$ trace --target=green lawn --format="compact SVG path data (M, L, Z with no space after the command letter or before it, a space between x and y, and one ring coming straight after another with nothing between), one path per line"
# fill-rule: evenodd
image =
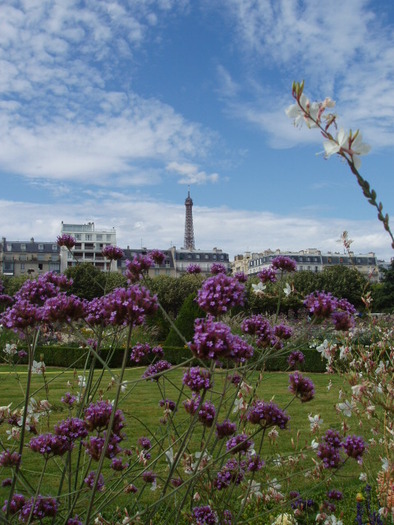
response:
M292 397L288 390L288 373L265 373L258 387L258 397L267 401L272 400L282 408L286 408L291 418L288 430L279 431L278 439L274 442L265 437L261 452L266 464L265 468L256 474L255 480L263 484L269 479L276 478L281 485L281 491L286 494L291 490L299 490L307 495L327 490L324 480L311 479L307 474L315 467L311 457L316 457L309 446L315 436L311 435L308 414L320 414L324 421L319 436L328 428L341 429L342 419L335 410L339 391L346 388L341 377L335 375L317 374L306 374L315 384L316 396L311 402L303 403L296 399L290 403ZM166 462L162 451L173 443L175 451L183 429L187 427L190 417L181 406L176 416L177 428L172 430L160 423L164 410L158 406L161 398L178 399L184 369L177 369L168 374L168 381L153 382L140 380L145 368L126 369L127 389L121 400L120 408L124 411L127 423L124 430L127 438L121 445L134 449L140 436L148 436L154 444L152 458L161 454L161 459L154 468L164 473ZM47 399L52 406L48 418L43 418L39 432L51 432L56 422L67 417L69 413L60 402L61 396L68 391L76 390L76 381L82 371L74 372L57 369L47 369L45 386L43 376L33 375L32 396L36 401ZM360 485L358 478L362 471L376 472L380 466L379 455L381 451L377 448L370 448L362 467L352 460L339 473L331 485L355 495ZM0 369L0 405L12 403L13 410L22 404L27 375L25 367L19 367L14 371L2 365ZM62 458L56 462L49 460L43 486L42 493L53 494L59 478L59 466L62 462ZM115 504L126 506L130 501L130 496L123 496L123 489L129 480L141 467L134 454L130 460L130 469L118 483L119 494ZM23 467L28 477L38 479L44 460L26 449ZM97 394L107 399L113 399L115 392L109 372L96 371L95 378L101 377L101 389ZM193 454L201 449L206 439L201 426L197 426L195 433L187 448L188 453ZM362 434L367 439L371 437L367 422L359 429L359 421L353 417L345 419L351 433ZM221 397L222 386L226 372L221 371L216 374L216 383L210 394L217 407ZM5 447L11 446L11 441L7 439L6 431L10 427L4 423L0 428L0 436ZM140 504L155 499L156 494L146 490ZM79 466L81 474L87 467L87 454L82 454L82 462ZM224 398L222 407L231 415L233 406ZM97 497L104 509L107 505L106 493ZM0 488L0 503L7 495L7 488ZM209 495L210 487L200 487L201 493ZM258 378L256 372L250 379L250 384L254 385ZM106 468L104 472L105 477L113 477L113 472ZM269 511L265 508L260 510L263 519ZM6 476L5 469L0 469L1 480ZM234 490L233 497L241 498L238 491ZM114 502L108 501L108 505L113 506ZM329 382L333 386L328 389ZM159 485L164 482L159 479Z

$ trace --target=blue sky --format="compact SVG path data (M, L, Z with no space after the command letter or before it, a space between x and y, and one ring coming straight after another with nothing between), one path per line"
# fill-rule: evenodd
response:
M284 112L291 103L291 81L305 79L305 92L312 100L335 99L339 127L360 129L372 152L362 159L361 174L370 181L389 214L394 216L394 6L393 0L329 0L112 0L4 0L0 7L0 235L10 240L53 240L59 233L61 221L76 223L94 221L98 228L116 228L118 245L167 249L170 245L182 246L184 230L184 200L191 186L196 244L198 250L219 247L232 254L269 249L298 250L309 248L342 251L337 239L347 229L356 253L372 251L387 261L393 256L389 239L346 165L337 158L323 159L322 139L317 130L295 128Z

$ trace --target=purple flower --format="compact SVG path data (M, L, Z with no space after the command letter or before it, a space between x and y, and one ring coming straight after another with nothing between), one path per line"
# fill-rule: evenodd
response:
M302 376L299 372L295 372L294 374L290 374L289 379L289 391L301 400L301 402L307 402L312 400L314 396L315 392L314 385L312 381L308 378Z
M342 447L342 443L340 435L336 430L329 429L326 433L318 447L317 456L322 460L324 468L337 468L341 462L340 451Z
M245 434L239 434L227 440L226 447L227 451L233 454L239 453L244 455L248 450L249 448L253 447L253 441L249 440L249 436Z
M37 520L41 522L44 518L49 517L55 517L58 509L58 504L55 498L45 497L39 495L36 499L33 497L28 501L23 506L20 513L19 520L23 522L33 521Z
M251 472L255 472L261 470L265 464L265 462L261 459L259 455L255 454L254 453L249 459L247 463L247 470Z
M73 441L77 440L77 439L86 437L88 434L85 421L78 418L70 418L60 422L60 423L54 427L55 434L59 436L65 436L68 440Z
M292 334L292 328L288 326L283 324L278 324L280 325L276 325L273 329L273 332L275 336L281 339L286 340L290 338Z
M346 452L347 456L356 459L360 464L362 460L362 456L366 449L365 443L362 437L354 435L352 436L347 436L343 444L344 451Z
M25 496L16 493L12 496L9 508L11 516L12 515L13 515L20 511L22 509L26 502ZM8 500L5 500L4 505L1 510L5 513L7 512Z
M188 413L191 415L194 415L200 405L201 399L199 395L195 393L193 393L192 398L184 401L183 404L186 411Z
M219 263L215 263L211 265L210 271L212 275L216 275L222 273L222 274L226 274L227 273L227 269L226 268L223 264Z
M307 296L304 301L304 305L308 308L309 313L319 319L329 318L336 309L337 308L338 300L330 293L315 291Z
M234 278L236 279L241 283L246 283L248 278L246 274L242 272L237 272L234 274Z
M305 358L304 354L300 351L294 351L290 353L290 354L287 361L289 365L290 368L296 368L298 364L303 364L305 360Z
M339 501L343 499L343 493L340 491L333 489L329 491L327 495L329 499Z
M198 274L202 272L201 267L197 264L191 264L186 268L186 272L189 274Z
M273 268L264 268L259 272L258 276L261 282L263 283L272 282L272 283L276 282L277 278L277 271Z
M256 336L256 343L259 348L263 348L273 346L277 343L277 339L274 333L273 329L268 321L261 314L257 314L250 317L244 320L241 324L241 329L243 333L253 336Z
M158 373L159 374L161 374L167 370L171 369L171 364L165 360L161 360L156 363L149 366L147 368L143 375L143 378L158 381L159 379Z
M96 472L92 470L84 480L84 483L91 489L93 489L96 477ZM104 489L104 479L102 474L100 474L98 480L97 484L96 489L98 492L102 492Z
M18 355L17 353L19 359L23 359L24 358L28 356L26 355L28 355L26 351L22 350L18 351Z
M151 441L146 437L140 437L138 440L138 442L142 449L146 450L150 450L152 447Z
M215 418L216 412L216 411L215 407L213 403L209 401L203 403L198 413L198 420L205 426L209 428L213 425L213 422Z
M30 448L33 452L37 452L41 454L47 458L51 456L63 456L66 452L71 450L73 446L69 439L65 436L56 435L54 434L48 433L37 436L31 439L29 443Z
M275 404L272 402L267 402L259 400L254 402L252 406L249 410L247 414L247 420L252 424L259 424L264 427L277 426L281 429L285 429L287 424L290 419L288 415Z
M236 306L243 306L244 302L245 292L244 286L235 278L227 276L222 273L220 273L206 280L198 292L197 301L200 307L206 312L214 316L217 316L226 312Z
M233 435L236 431L236 424L227 419L221 423L217 423L216 426L216 435L218 439L220 439Z
M126 266L127 270L125 274L128 280L131 284L137 282L141 279L143 274L151 268L153 264L153 257L146 255L136 255L132 261L126 260Z
M8 449L7 449L0 453L0 466L5 467L15 467L19 465L21 461L21 456L20 454L16 452L12 452Z
M174 401L167 399L163 399L159 401L159 405L160 407L164 407L167 410L174 411L176 407L176 405Z
M339 311L341 312L336 312L332 313L331 317L334 325L334 328L339 331L347 331L354 327L355 323L354 319L349 313L344 311Z
M92 459L98 461L100 458L104 447L105 441L105 437L106 432L104 432L102 437L89 437L88 440L83 442L86 452L90 455ZM111 435L111 437L104 457L111 459L118 455L122 451L119 446L119 442L124 438L116 435Z
M128 468L129 464L127 463L123 464L122 459L118 458L113 458L110 466L114 471L122 471Z
M96 430L99 431L106 429L108 426L112 411L112 404L108 401L101 400L95 403L91 403L84 411L84 419L87 429L90 431Z
M65 322L69 322L84 318L86 311L87 302L74 295L68 295L64 292L54 297L48 298L42 308L42 318L46 323Z
M142 475L142 480L143 478L144 482L153 484L156 480L157 475L152 471L144 471Z
M193 525L215 525L218 521L217 514L213 511L209 505L198 507L193 508L192 512L193 516Z
M11 486L12 484L12 479L10 478L4 478L6 479L2 480L1 486L4 487Z
M160 265L165 261L165 254L162 252L158 250L151 250L153 251L149 252L149 256L153 261L155 264Z
M87 306L87 312L86 321L91 324L122 326L132 325L137 326L143 324L147 315L152 315L158 309L156 296L152 296L146 288L136 285L126 288L117 288L106 296L93 299Z
M209 316L204 319L196 319L195 324L195 328L193 341L189 346L194 355L202 359L232 359L238 362L243 362L250 358L253 354L253 348L249 345L240 337L231 333L231 329L225 324L220 322L214 322L212 317Z
M295 260L285 256L279 256L272 259L271 264L273 269L281 270L287 272L292 272L296 271L297 264Z
M151 349L150 345L147 343L137 343L137 344L133 346L131 352L130 356L130 360L133 362L139 363L142 359L150 353Z
M230 458L221 470L217 473L217 477L214 481L214 485L217 490L221 490L226 488L230 486L230 484L238 485L243 481L245 473L245 461L239 462L234 458Z
M61 402L67 405L71 408L77 400L77 397L69 392L68 392L61 398Z
M191 367L184 375L183 380L183 384L189 387L192 391L197 392L203 389L205 390L212 387L211 381L211 377L209 371L203 368L197 367Z
M115 246L108 245L104 247L102 251L102 255L106 258L110 260L121 260L124 255L124 254L123 250Z
M76 243L75 239L71 236L67 234L63 234L63 235L57 237L57 245L60 247L64 246L65 247L70 250L74 247Z

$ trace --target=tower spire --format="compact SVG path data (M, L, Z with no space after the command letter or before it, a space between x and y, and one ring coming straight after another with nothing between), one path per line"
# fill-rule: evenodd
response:
M190 196L190 186L188 186L188 195L185 201L186 214L185 217L185 225L184 244L184 248L188 250L195 250L194 230L193 225L193 219L192 212L193 202Z

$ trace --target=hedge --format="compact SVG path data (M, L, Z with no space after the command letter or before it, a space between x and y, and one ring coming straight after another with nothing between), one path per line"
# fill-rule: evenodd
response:
M92 358L87 348L48 345L36 347L36 361L42 358L46 366L80 368L85 367L86 359L89 367ZM319 353L315 349L305 348L303 352L305 356L305 361L302 368L305 372L325 372L326 368L326 364ZM191 351L186 347L172 347L168 346L163 348L164 352L164 359L175 365L181 364L191 358ZM264 364L264 369L268 371L284 371L288 370L287 360L289 352L278 356L273 355L267 358ZM120 368L123 357L123 348L118 348L114 350L110 349L101 349L100 355L105 361L109 358L108 364L110 368ZM146 366L151 362L151 358L144 358L140 363L134 364L129 362L127 366ZM200 362L196 358L190 363L195 366ZM96 360L95 367L102 368L101 363ZM20 363L27 364L26 357Z

